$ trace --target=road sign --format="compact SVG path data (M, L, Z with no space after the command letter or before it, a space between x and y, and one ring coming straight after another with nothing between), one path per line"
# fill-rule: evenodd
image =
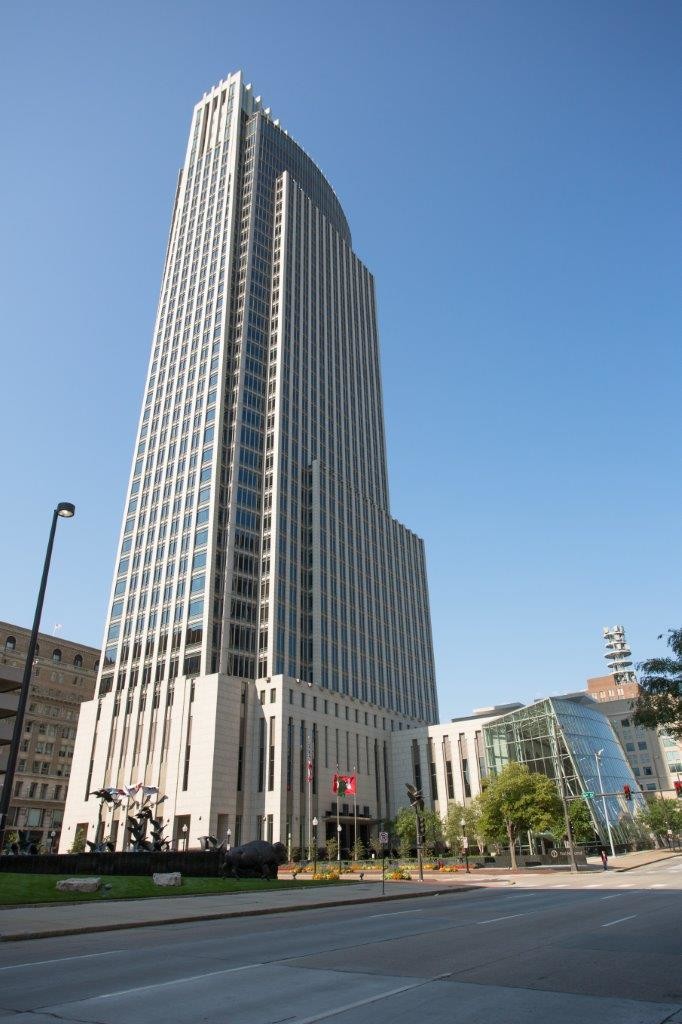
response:
M389 841L389 836L387 832L383 831L379 833L379 841L381 845L387 845Z
M595 792L587 790L589 791L583 791L582 793L582 797L586 799L594 798L594 793Z

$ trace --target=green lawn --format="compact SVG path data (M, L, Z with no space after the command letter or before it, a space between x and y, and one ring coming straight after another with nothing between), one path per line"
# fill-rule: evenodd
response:
M183 877L181 887L170 888L154 886L151 876L101 876L102 887L97 893L61 893L56 888L56 882L61 879L76 876L4 872L0 873L0 906L40 903L96 901L111 899L124 899L222 893L233 893L279 889L292 889L331 884L353 884L349 882L301 881L267 881L255 879L234 880L211 877ZM109 885L110 889L104 890Z

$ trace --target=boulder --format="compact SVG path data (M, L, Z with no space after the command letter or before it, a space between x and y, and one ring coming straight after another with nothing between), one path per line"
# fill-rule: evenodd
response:
M166 873L153 873L153 884L159 886L181 886L182 882L182 876L180 872L170 872Z
M99 891L101 884L101 877L80 877L61 880L56 883L56 890L63 892L82 892L86 893Z

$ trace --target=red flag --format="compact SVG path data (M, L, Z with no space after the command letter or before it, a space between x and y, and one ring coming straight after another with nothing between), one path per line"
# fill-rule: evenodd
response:
M332 786L332 792L341 796L351 796L356 795L356 775L345 775L336 773L333 777Z

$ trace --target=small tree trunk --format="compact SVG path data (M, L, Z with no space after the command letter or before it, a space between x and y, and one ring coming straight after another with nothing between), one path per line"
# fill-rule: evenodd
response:
M515 844L515 838L511 824L507 824L507 830L510 847L511 869L516 871L517 867Z

